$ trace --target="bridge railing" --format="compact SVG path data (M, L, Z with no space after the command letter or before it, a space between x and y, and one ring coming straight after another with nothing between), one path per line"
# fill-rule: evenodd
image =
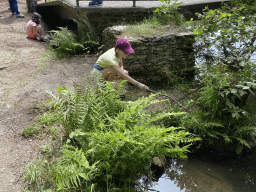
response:
M133 1L133 6L131 7L136 7L136 0L117 0L120 1ZM87 0L76 0L76 4L78 8L79 6L79 1L89 1ZM138 0L141 1L158 1L156 0ZM118 1L116 0L102 0L105 1Z

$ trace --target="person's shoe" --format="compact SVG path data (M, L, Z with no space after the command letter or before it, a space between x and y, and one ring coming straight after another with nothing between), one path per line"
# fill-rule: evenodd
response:
M98 3L98 1L93 1L89 2L90 7L91 6L99 4Z
M24 18L25 16L21 14L17 14L16 17L19 18Z
M13 12L12 11L12 15L17 15L17 13Z
M42 42L47 42L48 44L49 40L50 39L48 39L43 38L39 40Z

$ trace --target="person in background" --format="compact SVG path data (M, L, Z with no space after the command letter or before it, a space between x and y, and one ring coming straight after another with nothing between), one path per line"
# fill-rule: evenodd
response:
M44 38L43 34L43 30L41 25L40 24L41 19L41 15L37 13L33 13L32 18L27 24L26 26L27 36L27 37L31 39L35 39L41 41L48 41Z
M12 15L16 15L17 18L24 18L25 16L21 14L20 13L18 9L18 4L17 0L9 0L10 6L11 12L12 10Z
M131 83L137 86L141 89L145 90L149 88L145 85L137 81L128 75L128 71L124 70L123 63L123 59L127 59L130 54L134 53L134 51L131 46L128 40L124 39L125 38L121 38L116 41L115 48L112 48L107 51L99 57L94 66L98 71L100 71L103 77L106 81L113 81L120 78L126 80Z
M103 5L103 1L99 0L98 1L94 0L90 2L89 3L90 6L95 5L99 5L97 6Z

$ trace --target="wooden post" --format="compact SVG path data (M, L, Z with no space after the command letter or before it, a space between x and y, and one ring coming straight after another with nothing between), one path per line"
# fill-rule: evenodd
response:
M79 0L76 0L77 7L79 7Z

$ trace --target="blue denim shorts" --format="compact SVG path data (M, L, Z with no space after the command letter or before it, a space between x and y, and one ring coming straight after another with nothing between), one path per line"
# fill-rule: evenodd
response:
M103 68L100 67L96 64L94 64L94 68L95 68L101 72L102 72Z

